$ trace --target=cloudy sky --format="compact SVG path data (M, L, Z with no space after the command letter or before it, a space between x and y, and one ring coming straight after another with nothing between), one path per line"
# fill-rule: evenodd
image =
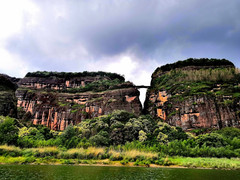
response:
M11 76L22 77L29 71L45 70L52 71L103 71L116 72L124 75L126 79L132 81L136 84L149 84L151 73L159 66L191 57L196 58L204 57L213 58L225 58L231 60L238 68L240 65L240 0L0 0L0 72Z

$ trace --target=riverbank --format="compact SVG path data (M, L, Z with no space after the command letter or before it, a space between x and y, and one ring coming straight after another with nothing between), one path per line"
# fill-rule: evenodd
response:
M0 156L0 164L20 164L43 165L69 165L92 166L114 166L137 167L142 167L163 168L163 167L170 168L193 168L216 169L240 170L240 159L236 158L229 159L223 158L201 158L179 157L165 157L165 162L167 158L168 164L169 165L165 165L153 164L154 163L147 164L143 162L145 161L139 162L141 161L130 162L116 161L112 161L109 159L98 160L94 159L87 160L85 159L59 159L48 157L41 158L31 157L25 157L21 156L17 157L9 157Z
M76 165L86 165L119 166L127 166L132 167L132 166L155 167L174 167L197 168L203 168L226 169L240 169L240 158L221 158L199 157L165 156L153 151L146 151L134 149L124 150L120 148L93 147L83 148L63 149L56 147L28 148L23 148L23 149L14 146L0 145L0 164L50 164L59 165L63 164Z

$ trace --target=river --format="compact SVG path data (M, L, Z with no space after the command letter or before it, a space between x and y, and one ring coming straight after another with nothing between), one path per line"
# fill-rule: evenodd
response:
M135 179L140 180L152 180L156 179L169 180L230 180L235 180L240 179L240 171L232 170L223 170L201 169L193 169L171 168L155 168L133 167L120 167L98 166L82 166L60 165L0 165L0 180L36 180L36 179L43 180L75 180L79 179L88 180L92 180L96 179L103 180L110 180L127 179L131 180Z

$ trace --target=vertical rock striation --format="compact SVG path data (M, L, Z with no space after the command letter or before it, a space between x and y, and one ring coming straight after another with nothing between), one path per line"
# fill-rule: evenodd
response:
M240 79L239 70L236 69L232 63L226 60L208 59L188 59L188 60L166 65L156 69L152 76L151 87L148 89L145 104L145 113L149 113L154 117L158 117L171 125L181 127L185 130L190 130L198 128L219 128L232 126L235 127L240 127Z
M139 91L135 88L133 84L129 82L125 82L123 77L113 73L84 73L62 73L42 72L48 75L41 74L41 72L36 73L30 73L18 83L20 88L18 89L16 94L18 99L18 107L22 107L27 112L31 112L33 124L41 124L49 127L55 130L63 130L70 124L76 124L87 118L92 118L111 113L113 111L117 109L127 111L139 115L141 112L141 104L139 100Z

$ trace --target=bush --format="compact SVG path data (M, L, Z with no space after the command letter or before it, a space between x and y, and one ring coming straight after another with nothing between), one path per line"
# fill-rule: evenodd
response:
M196 141L199 146L202 147L204 145L208 146L209 147L223 147L227 145L228 145L228 144L223 137L223 136L220 135L216 133L209 133L211 134L207 134L198 136Z
M126 159L124 159L119 162L123 165L129 164L128 163L130 162Z
M16 145L17 144L18 134L18 128L16 127L16 123L15 119L9 117L5 117L3 122L1 123L0 124L0 144Z
M220 130L219 130L215 132L221 135L226 138L232 139L237 138L239 139L240 137L240 129L232 127L228 127L224 128Z
M17 147L14 146L0 145L0 155L3 156L10 156L14 157L22 155L21 149Z
M93 136L89 139L91 143L97 146L108 146L110 141L108 135L109 134L105 131L100 131L97 135Z

